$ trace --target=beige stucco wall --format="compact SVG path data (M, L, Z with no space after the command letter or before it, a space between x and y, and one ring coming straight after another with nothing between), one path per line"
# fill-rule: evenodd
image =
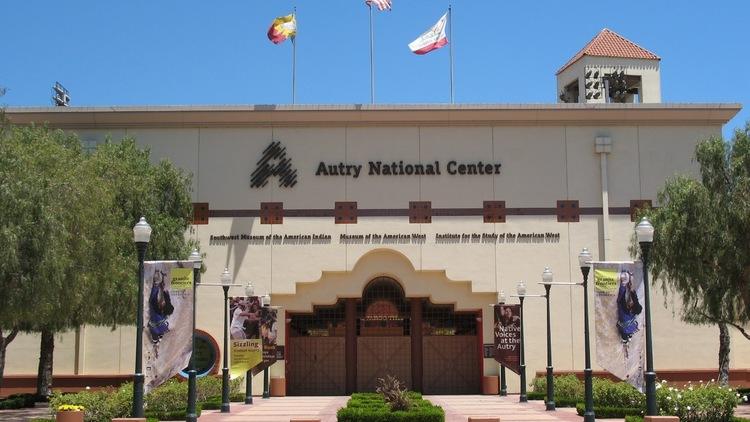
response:
M364 125L119 129L88 129L76 131L86 140L103 140L109 132L115 138L133 135L141 146L150 146L154 160L167 159L194 175L193 198L218 210L258 209L261 202L282 201L285 209L332 209L335 201L357 201L360 209L405 209L412 200L432 201L433 208L481 208L483 200L505 200L507 207L554 207L558 199L578 199L582 207L602 207L599 155L593 150L596 136L610 136L614 149L608 157L609 206L628 207L631 199L653 199L666 178L677 172L694 173L697 169L691 158L697 140L722 133L720 125L662 126L624 125L511 125L439 126L406 124L382 127ZM481 217L433 217L431 224L410 224L407 217L360 217L357 225L336 225L332 218L285 217L283 225L262 225L259 218L211 218L209 225L195 226L188 235L197 237L206 255L204 281L217 283L224 268L229 267L235 283L254 282L256 293L272 292L272 303L286 310L308 310L312 304L332 303L336 298L357 296L366 282L379 275L391 275L404 285L407 296L430 296L441 302L455 303L458 309L481 309L485 315L482 328L485 343L491 342L492 324L488 306L500 289L511 295L518 280L525 280L531 293L541 293L541 271L550 265L557 281L580 281L576 255L585 245L598 259L603 243L601 216L582 216L579 223L558 223L554 216L509 216L505 224L484 224ZM705 368L717 365L717 330L712 327L698 327L682 324L656 287L652 298L656 368ZM318 163L356 162L365 165L374 160L410 162L456 161L502 163L502 174L465 176L440 176L314 176ZM552 292L554 365L558 370L583 368L583 299L580 287L555 287ZM132 327L108 328L86 327L80 341L79 372L85 374L131 373L134 352ZM249 178L262 151L273 139L281 141L298 172L298 184L292 189L279 188L274 178L263 189L250 189ZM526 301L527 363L529 376L545 367L545 328L543 300ZM435 243L436 233L527 233L560 233L559 243ZM245 233L256 235L327 234L333 238L329 244L297 245L282 244L258 245L243 241L209 242L209 236ZM221 288L205 286L199 288L197 327L209 332L221 343ZM6 374L35 373L39 341L33 336L21 336L9 347ZM630 259L627 251L633 226L628 216L612 215L610 221L609 260ZM340 234L419 233L427 236L422 244L340 244ZM55 372L73 373L75 336L69 332L57 338ZM750 367L750 343L733 333L732 367ZM485 359L484 374L497 374L497 364ZM272 367L273 376L283 376L283 362ZM514 375L510 374L509 387L518 388Z

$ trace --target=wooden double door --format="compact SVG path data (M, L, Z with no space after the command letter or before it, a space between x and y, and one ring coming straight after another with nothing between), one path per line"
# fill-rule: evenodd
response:
M288 395L345 395L355 392L374 392L379 379L391 375L403 382L408 389L429 394L471 394L480 392L481 368L481 357L477 312L455 312L451 305L434 305L426 298L406 298L400 286L394 279L379 277L370 282L363 292L362 298L341 299L333 306L316 308L313 314L291 315L291 324L287 327L290 332L286 366Z
M411 338L406 336L381 336L365 337L359 336L357 340L357 366L356 377L357 392L368 392L375 391L378 379L390 375L405 383L408 389L413 389L412 378L411 343Z

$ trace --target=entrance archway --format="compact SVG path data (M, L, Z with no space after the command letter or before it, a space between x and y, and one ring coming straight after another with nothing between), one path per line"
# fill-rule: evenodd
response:
M369 280L358 298L341 298L332 306L313 306L313 313L289 313L289 329L287 361L287 385L289 395L334 395L347 394L357 391L374 391L379 378L392 374L410 389L430 394L461 394L478 393L480 389L481 340L480 311L455 311L453 304L435 304L427 297L410 298L406 296L403 285L393 277L380 276Z
M391 375L403 382L408 389L413 389L412 378L412 339L410 327L411 314L410 303L406 298L402 286L391 277L378 277L367 283L357 307L357 350L356 381L357 391L375 391L378 379Z

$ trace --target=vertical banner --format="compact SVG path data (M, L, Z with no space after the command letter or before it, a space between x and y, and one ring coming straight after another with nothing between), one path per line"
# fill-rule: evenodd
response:
M643 392L644 382L643 372L645 356L644 352L645 336L643 300L644 295L642 262L594 262L596 343L597 361L601 367L620 379L624 380Z
M142 348L144 359L145 392L147 392L169 379L188 365L192 348L193 276L193 261L150 261L144 263L144 326L140 328L144 331Z
M511 305L498 304L494 306L494 356L495 360L517 374L520 372L520 304Z
M276 361L276 356L277 336L278 332L277 327L277 309L274 309L269 306L265 306L261 308L260 317L260 330L261 336L263 353L262 351L263 363L272 364Z
M261 305L260 296L250 297L230 297L230 336L231 340L230 351L230 374L232 378L244 376L246 372L262 362L262 346L260 333Z

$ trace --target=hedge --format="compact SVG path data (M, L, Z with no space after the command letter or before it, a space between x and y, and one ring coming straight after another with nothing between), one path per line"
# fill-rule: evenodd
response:
M34 394L30 394L26 393L24 394L14 394L9 396L4 399L0 400L0 410L14 409L27 408L34 407L38 397Z
M180 410L174 410L154 412L155 411L146 411L145 414L146 418L152 419L152 418L160 421L164 420L169 421L184 420L186 419L187 409L182 409ZM199 418L202 410L202 405L197 403L196 408L196 413Z
M593 410L597 419L618 418L623 418L629 416L643 415L643 408L620 407L602 406L594 406ZM579 416L583 416L585 412L585 403L578 403L576 406L576 411Z
M643 422L644 418L640 416L626 416L625 418L625 422ZM730 421L733 422L750 422L750 419L738 417L732 417Z
M386 404L381 395L373 393L354 393L351 397L346 407L339 409L337 413L337 421L342 422L444 422L445 418L444 412L441 407L433 405L428 401L421 398L421 394L417 393L408 393L412 402L411 408L407 411L391 411L389 406Z

